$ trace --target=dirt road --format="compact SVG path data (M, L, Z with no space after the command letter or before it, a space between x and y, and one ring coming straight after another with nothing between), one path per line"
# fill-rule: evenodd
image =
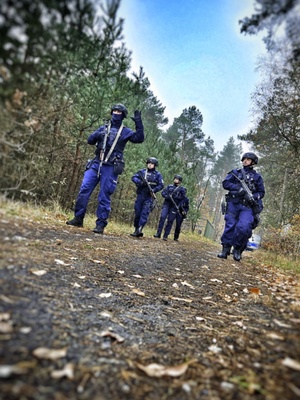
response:
M258 265L253 253L247 253L241 263L216 258L218 247L203 241L188 241L183 237L178 243L171 240L167 242L149 237L134 239L127 234L118 236L107 231L105 235L97 235L85 228L79 229L66 226L63 220L54 222L9 217L2 214L0 219L1 243L0 286L0 335L1 341L0 364L0 399L68 400L154 399L249 400L294 400L300 397L300 342L299 338L300 312L299 278L276 271L269 265Z

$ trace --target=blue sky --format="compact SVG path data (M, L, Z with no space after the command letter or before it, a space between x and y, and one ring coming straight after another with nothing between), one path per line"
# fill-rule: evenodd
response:
M142 65L151 84L150 89L166 109L165 114L172 124L174 117L179 117L183 109L194 105L203 113L203 132L214 140L216 150L220 151L231 136L246 133L251 124L252 117L250 113L251 103L250 96L259 80L259 74L255 70L258 55L264 53L264 46L261 37L253 36L245 36L239 33L238 20L253 13L254 0L122 0L118 16L125 19L124 26L124 39L127 49L132 50L132 69L137 72Z

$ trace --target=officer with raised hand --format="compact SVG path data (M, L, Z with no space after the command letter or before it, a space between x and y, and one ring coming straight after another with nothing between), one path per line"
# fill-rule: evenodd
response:
M134 219L134 223L135 231L130 235L134 237L142 237L143 235L142 229L146 224L148 220L150 213L153 209L155 203L156 197L156 193L162 190L164 186L163 178L160 172L155 169L158 165L158 160L154 157L150 157L146 160L147 168L140 170L134 175L132 176L132 180L135 184L137 188L136 190L137 196L134 207L135 215Z
M180 234L182 222L186 217L187 213L189 209L189 200L186 194L186 187L181 186L182 182L182 176L177 174L174 177L173 184L168 185L167 187L163 189L162 194L164 201L156 234L153 236L160 239L162 232L166 219L167 221L164 232L163 239L166 241L171 230L174 220L176 220L176 223L174 236L174 240L178 240Z
M111 210L111 196L116 190L119 175L123 172L124 167L123 152L128 141L135 143L142 143L144 140L144 129L140 111L135 109L134 116L130 118L135 122L135 132L123 125L123 120L127 117L128 113L127 108L122 104L116 104L111 107L111 119L101 126L87 138L88 144L96 146L95 154L95 158L88 163L86 169L77 199L75 205L74 218L66 222L69 226L82 227L88 204L91 195L96 186L100 183L100 188L98 196L98 204L96 212L96 225L92 232L99 234L103 234L108 222L109 214Z
M230 253L231 248L233 245L233 259L240 262L243 251L246 247L248 239L251 235L256 223L257 215L262 211L263 207L262 199L265 194L264 182L262 176L254 170L254 165L258 165L258 158L256 154L252 152L248 152L243 155L241 160L243 165L242 169L237 169L230 171L222 183L223 189L228 190L227 199L227 204L225 216L225 226L224 231L221 237L222 251L218 255L219 258L227 259L227 257ZM247 185L244 189L242 183Z

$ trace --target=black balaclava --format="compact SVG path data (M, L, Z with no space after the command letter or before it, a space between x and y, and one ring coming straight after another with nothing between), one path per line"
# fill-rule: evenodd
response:
M120 126L121 126L121 124L124 118L124 115L122 114L116 114L112 113L111 120L113 125Z

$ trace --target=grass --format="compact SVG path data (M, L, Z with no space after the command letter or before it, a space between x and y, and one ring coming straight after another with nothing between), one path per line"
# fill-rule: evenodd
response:
M272 265L272 267L276 267L276 268L286 272L292 272L298 274L296 275L300 275L300 267L299 256L297 259L293 260L274 252L275 251L269 251L261 249L257 251L256 260L265 265Z
M58 203L53 202L47 207L34 204L12 201L0 196L0 206L3 217L6 215L18 218L22 218L39 222L50 223L57 226L73 217L73 214L64 212L60 207ZM266 265L270 265L285 272L293 272L300 276L300 267L299 259L292 260L279 254L274 251L271 252L263 249L260 249L255 251L252 258L247 258L248 263L257 262ZM118 223L110 219L107 229L109 233L117 235L124 234L130 234L134 230L133 226ZM185 231L180 237L180 241L185 242L194 241L215 245L216 243L195 233ZM85 219L85 227L89 229L93 229L95 225L95 215L87 215ZM145 236L151 236L155 233L155 229L146 226L144 229Z

